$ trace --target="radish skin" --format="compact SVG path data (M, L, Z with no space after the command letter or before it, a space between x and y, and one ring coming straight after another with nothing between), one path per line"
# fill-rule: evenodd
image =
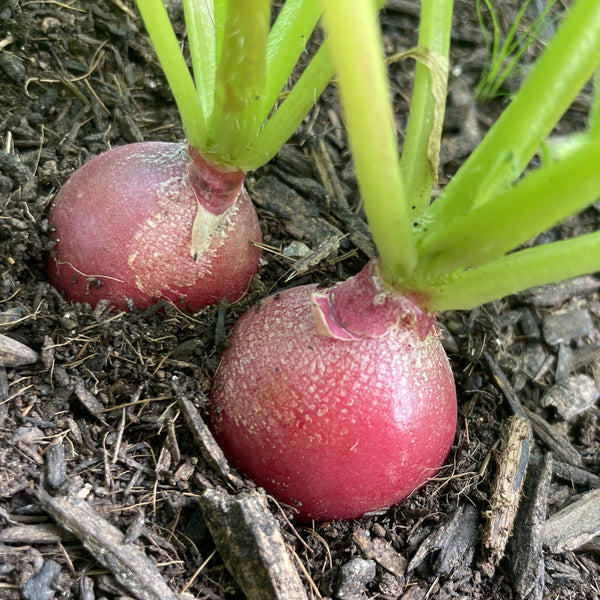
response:
M211 393L210 417L215 437L230 460L280 501L294 505L300 518L322 520L349 519L397 503L434 475L446 458L453 442L456 428L456 394L452 375L433 316L422 311L414 301L384 287L377 273L377 263L371 262L357 276L324 292L315 286L300 286L266 298L258 308L249 310L236 324L215 376Z
M257 270L261 251L255 244L261 241L260 225L249 197L243 186L243 171L222 172L207 164L195 149L179 143L142 142L115 148L96 157L76 171L57 194L48 216L56 245L49 255L47 264L50 281L72 301L87 302L94 307L100 299L106 299L118 309L127 310L133 302L137 308L144 309L162 298L186 310L194 311L224 298L234 302L243 294Z

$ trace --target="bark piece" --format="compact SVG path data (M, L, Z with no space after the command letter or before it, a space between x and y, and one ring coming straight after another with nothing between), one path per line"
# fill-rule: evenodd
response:
M479 535L479 512L473 505L467 504L457 509L449 521L444 523L423 541L407 567L407 571L411 572L419 566L430 553L440 551L434 565L437 574L444 576L449 575L454 572L460 572L464 567L468 567L472 563Z
M587 543L600 533L600 490L597 489L584 494L577 500L555 513L547 520L544 531L544 546L549 552L558 553L577 549Z
M232 472L229 464L222 450L216 441L210 430L202 418L199 412L192 402L183 396L179 396L178 401L180 407L183 412L187 425L200 449L201 454L208 464L224 478L238 487L242 485L241 480Z
M564 343L569 343L571 340L578 339L588 336L593 336L595 330L590 313L585 310L571 309L563 312L549 313L543 318L543 335L546 342L550 345L558 345Z
M483 355L486 360L494 378L504 395L511 409L515 415L519 415L527 417L518 397L509 381L504 373L497 363L488 352L484 351Z
M67 470L64 445L60 443L50 445L46 453L47 481L50 486L55 489L59 488L64 482L66 478Z
M307 600L307 594L282 537L278 524L268 509L264 494L254 493L240 493L234 497L215 489L207 489L200 498L201 509L216 546L227 568L248 600Z
M526 598L530 600L542 600L544 587L544 562L542 545L547 507L547 501L553 470L553 461L550 454L545 454L537 464L530 464L524 486L524 495L515 520L515 525L511 542L512 568L514 588L521 598Z
M583 295L600 287L600 281L591 275L584 276L558 283L535 287L520 293L519 296L525 301L539 307L550 307L559 305L570 300L577 295Z
M123 544L124 534L103 518L84 501L76 497L53 497L41 489L36 489L36 495L42 509L46 512L64 529L75 536L97 561L111 572L120 585L124 587L132 596L141 600L177 600L177 597L167 584L155 566L142 550L131 544Z
M8 331L12 329L22 322L27 318L27 312L23 306L18 306L0 312L0 332Z
M42 568L38 574L27 581L22 589L23 597L27 600L50 600L55 597L55 590L52 585L60 574L61 568L59 564L52 560L45 560L43 564Z
M556 409L559 416L565 421L569 421L579 414L594 406L599 396L598 390L593 379L587 375L583 374L577 374L560 381L549 389L540 400L541 407L553 406Z
M336 597L340 600L363 600L367 598L365 594L365 587L376 577L376 561L355 557L347 562L341 567L337 586Z
M480 565L481 571L486 575L491 577L500 561L504 557L506 545L513 529L513 525L521 497L522 487L528 463L532 436L531 427L525 418L518 414L509 418L505 424L501 446L497 460L497 470L491 491L490 510L485 514L486 520L482 533L482 543L485 559Z
M41 544L52 544L60 541L64 541L65 537L64 533L56 525L40 523L40 524L21 524L3 528L0 532L0 542L8 544L26 544L30 545Z
M579 467L582 465L582 460L580 455L565 436L560 433L542 417L525 408L526 415L530 422L536 437L540 439L552 452L559 460L573 465Z
M0 334L0 367L15 367L27 365L35 363L39 357L38 353L24 344L5 335Z
M366 559L373 559L381 566L394 575L399 578L403 578L407 565L407 560L392 547L390 543L379 537L372 537L366 530L360 529L353 533L353 540L360 549Z
M74 391L76 396L80 402L91 414L96 416L101 422L105 423L100 415L104 412L104 405L98 400L94 394L87 389L83 380L79 379L75 382Z
M553 476L573 484L586 486L589 488L600 488L600 477L597 475L583 468L578 467L556 460L552 460ZM536 457L532 457L531 462L537 463L539 459Z

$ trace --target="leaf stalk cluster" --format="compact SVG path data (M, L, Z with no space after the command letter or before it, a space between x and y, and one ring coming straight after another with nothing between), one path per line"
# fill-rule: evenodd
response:
M383 47L374 4L363 0L321 0L329 39L357 175L372 233L379 252L382 273L388 284L404 292L417 292L428 310L464 309L534 286L600 270L600 232L562 241L525 248L537 235L590 205L600 197L600 108L598 76L588 126L571 149L560 158L544 160L538 168L530 167L535 155L542 152L552 130L600 65L600 12L594 2L576 0L508 107L434 202L430 204L431 192L437 173L431 153L439 153L441 130L433 125L443 116L445 97L441 101L435 74L442 68L447 80L451 25L452 0L422 0L418 53L430 60L418 60L402 159L398 158L389 87L385 76ZM359 52L352 46L359 35L364 39Z

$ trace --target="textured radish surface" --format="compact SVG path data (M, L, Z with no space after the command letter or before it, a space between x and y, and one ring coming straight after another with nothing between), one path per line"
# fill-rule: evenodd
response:
M186 310L195 310L224 298L234 301L242 295L258 268L260 250L251 243L261 241L260 227L252 204L243 186L241 173L230 206L217 215L204 207L203 202L211 208L201 191L202 185L211 195L211 186L216 187L214 168L206 177L191 159L185 144L145 142L117 147L92 159L75 172L58 193L48 216L49 223L53 227L56 246L48 258L48 277L71 301L88 302L93 306L101 299L107 299L118 309L128 309L128 298L139 308L145 308L159 299L168 299ZM193 227L196 231L194 248L192 241Z
M301 519L331 520L352 518L398 502L434 475L446 458L453 442L456 424L456 398L453 377L435 326L420 329L398 317L383 334L376 326L377 336L344 341L317 333L310 302L315 286L302 286L268 298L256 309L251 309L236 324L214 380L211 398L211 421L216 438L231 461L281 501L295 506Z

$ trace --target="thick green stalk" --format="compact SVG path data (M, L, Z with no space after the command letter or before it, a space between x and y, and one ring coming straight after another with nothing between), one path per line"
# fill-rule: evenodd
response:
M214 100L216 67L215 54L216 41L215 36L215 21L214 8L212 0L183 0L183 5L193 71L194 80L204 115L208 116L212 114Z
M594 84L591 109L590 110L588 126L589 130L589 134L593 139L600 140L600 68L598 68L594 76Z
M564 280L586 274L600 271L600 231L571 239L537 246L507 255L479 267L454 274L442 280L434 280L428 284L423 284L420 290L431 295L425 303L425 307L432 312L457 309L467 310L495 299L533 287Z
M374 241L379 251L383 277L392 284L411 275L417 260L411 219L399 166L399 159L381 37L375 4L364 0L322 0L325 24L333 58L339 77L338 84L357 176L364 202L365 210Z
M206 143L206 121L192 76L185 62L162 0L136 0L140 12L178 107L186 136L190 144L202 150Z
M483 204L517 178L523 171L533 155L591 75L600 62L600 11L596 2L588 0L577 0L572 6L562 25L534 66L528 78L511 103L430 209L427 218L430 223L430 229L443 226L468 211L474 206Z
M211 136L208 152L221 162L237 166L236 159L242 149L247 148L256 137L262 125L260 117L264 100L266 73L266 48L270 24L270 0L228 0L221 60L217 67L214 108L209 127Z
M265 88L265 99L261 116L263 122L276 103L278 98L287 82L315 27L320 15L320 6L317 0L287 0L282 7L269 35L267 47L267 72Z
M441 135L446 100L450 38L452 23L453 0L424 0L421 5L418 50L423 53L423 60L417 59L411 105L405 141L400 162L403 179L410 197L414 214L418 217L430 204L433 185L437 181Z
M257 136L256 140L238 157L238 164L243 170L251 171L271 160L296 130L303 119L330 81L334 74L329 45L326 40L320 48L302 73L299 79Z
M434 277L457 269L477 266L502 255L587 206L600 197L600 140L588 141L561 160L547 165L529 174L515 186L493 198L486 204L479 206L463 217L427 233L418 246L420 267L429 276Z

